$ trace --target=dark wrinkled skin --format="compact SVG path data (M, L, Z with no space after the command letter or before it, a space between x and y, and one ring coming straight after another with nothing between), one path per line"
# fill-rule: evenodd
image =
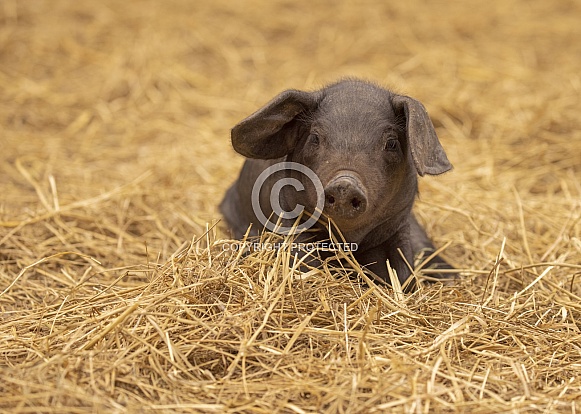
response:
M326 201L323 215L331 218L347 242L358 244L358 250L353 254L359 263L389 283L386 261L395 269L401 284L412 274L398 250L402 252L408 263L413 264L414 254L422 250L433 252L435 248L411 212L417 192L417 175L442 173L452 168L438 140L429 117L421 104L411 98L398 95L372 84L356 80L346 80L311 93L291 90L283 92L264 107L234 127L232 131L232 144L237 151L249 158L245 163L238 179L228 191L220 207L226 221L237 238L242 238L251 224L256 235L262 228L253 211L251 203L251 191L258 175L267 167L282 161L294 161L309 167L317 174L325 189ZM282 177L291 176L300 180L305 187L305 191L297 191L290 186L284 186L280 192L281 207L289 211L299 204L304 205L307 211L313 211L317 200L314 186L303 174L283 171L270 177L265 183L261 195L262 210L268 218L272 210L268 197L273 184ZM328 231L322 226L319 232L301 234L299 239L328 239ZM442 268L451 268L442 258L436 256L430 264Z

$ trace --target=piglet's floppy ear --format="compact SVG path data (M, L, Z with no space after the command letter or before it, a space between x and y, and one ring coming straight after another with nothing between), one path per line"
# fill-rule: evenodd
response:
M268 159L274 159L283 157L292 151L300 137L301 123L299 119L302 114L314 110L318 101L317 94L295 90L288 90L281 93L259 110L242 121L233 128L231 132L232 145L237 152L249 158Z
M452 168L443 148L439 141L432 123L424 106L418 101L406 96L395 95L392 99L392 104L396 113L405 113L406 123L406 132L409 146L415 166L419 175L424 176L425 174L436 175L444 173Z

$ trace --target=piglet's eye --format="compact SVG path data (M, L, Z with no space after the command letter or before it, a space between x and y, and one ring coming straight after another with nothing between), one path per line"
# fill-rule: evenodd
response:
M308 138L308 142L313 145L319 145L320 140L319 139L318 135L314 134L310 134Z
M393 151L397 150L398 146L398 140L393 138L392 139L388 139L385 145L385 148L383 148L387 151Z

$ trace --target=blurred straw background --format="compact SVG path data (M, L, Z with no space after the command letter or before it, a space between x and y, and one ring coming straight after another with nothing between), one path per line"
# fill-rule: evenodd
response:
M577 1L497 0L461 2L323 1L130 0L126 1L2 0L0 7L0 411L9 413L146 412L294 413L441 412L579 412L581 401L581 29L581 4ZM412 295L355 280L346 270L328 268L300 276L289 266L288 251L255 253L245 258L228 250L216 207L244 161L229 146L229 128L285 88L314 89L345 76L364 77L424 102L455 169L444 176L423 178L416 213L453 265L467 271L451 286L425 285Z

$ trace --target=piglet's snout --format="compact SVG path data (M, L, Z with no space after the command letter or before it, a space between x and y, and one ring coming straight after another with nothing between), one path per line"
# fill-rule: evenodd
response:
M354 174L342 173L331 180L325 188L325 213L334 218L353 219L365 212L367 205L367 198L363 187L360 181Z

